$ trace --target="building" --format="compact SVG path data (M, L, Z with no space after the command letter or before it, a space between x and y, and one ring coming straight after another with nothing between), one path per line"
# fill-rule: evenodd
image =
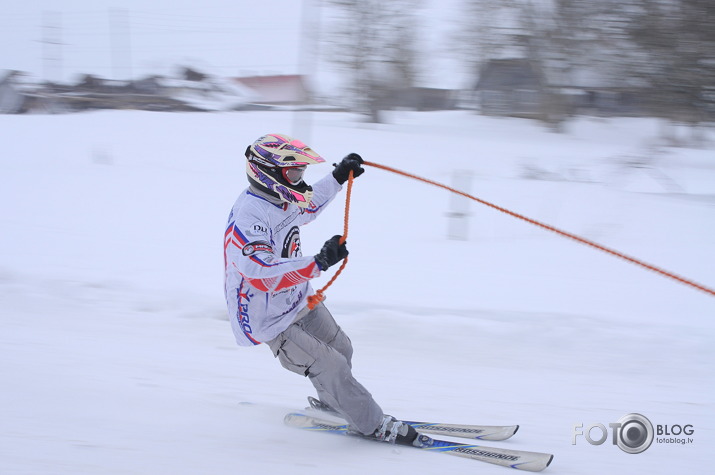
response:
M489 61L481 68L478 82L476 86L477 104L483 114L488 115L536 118L540 116L543 110L543 82L540 74L527 59L494 59Z

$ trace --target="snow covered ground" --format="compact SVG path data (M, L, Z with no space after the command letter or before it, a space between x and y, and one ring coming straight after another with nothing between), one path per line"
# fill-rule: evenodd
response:
M529 121L486 118L463 112L389 114L387 124L369 126L350 114L273 112L182 114L117 111L55 116L0 116L0 474L220 474L509 473L507 469L467 460L289 429L281 423L284 413L303 406L312 389L308 380L284 371L264 347L236 348L225 314L222 287L222 238L227 212L245 183L242 153L248 143L266 132L292 133L301 119L300 137L333 162L349 152L449 184L455 173L470 173L472 195L593 240L711 287L715 286L715 154L712 146L700 149L660 147L656 121L579 119L563 134L552 133ZM549 474L706 473L714 437L715 297L471 202L468 240L447 240L447 215L452 197L445 191L372 168L355 184L350 226L350 265L328 293L327 304L355 343L354 371L388 413L416 420L522 425L514 440L487 444L556 454ZM610 442L592 446L581 435L573 445L574 425L609 424L634 411L660 426L692 425L691 444L655 443L643 454L628 455ZM302 230L304 253L316 253L326 238L342 231L342 196L319 220ZM330 171L327 165L308 170L311 179Z

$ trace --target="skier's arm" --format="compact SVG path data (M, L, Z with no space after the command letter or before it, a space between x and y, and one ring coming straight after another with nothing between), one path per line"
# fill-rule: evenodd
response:
M338 163L333 171L317 182L313 186L314 194L310 207L305 210L303 224L312 221L331 202L347 180L352 170L354 178L359 176L365 171L362 167L363 160L357 153L351 153L345 157Z
M255 232L256 226L260 227L260 223L254 223L249 227L243 226L239 223L234 223L229 230L231 234L230 250L227 254L227 264L229 272L234 271L239 273L256 289L267 292L271 292L294 286L316 277L320 274L320 269L313 256L286 258L281 258L270 242L268 235L259 235ZM268 225L262 229L268 230ZM247 232L250 228L251 233Z
M261 291L270 292L294 286L318 276L321 272L348 256L348 251L344 242L340 242L341 236L337 235L327 240L318 254L314 256L291 258L279 258L268 241L255 241L241 245L243 233L234 224L234 237L238 240L233 251L226 256L233 256L227 264L238 272L254 287Z
M331 174L329 174L316 182L312 185L314 193L309 207L304 210L301 216L300 225L305 224L314 220L327 206L335 197L342 187Z

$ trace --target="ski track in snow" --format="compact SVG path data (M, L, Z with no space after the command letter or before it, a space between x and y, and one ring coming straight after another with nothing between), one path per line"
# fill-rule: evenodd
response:
M292 113L162 114L122 111L53 116L0 116L0 223L0 382L0 474L171 474L286 473L464 473L505 474L509 470L482 463L287 428L281 423L284 413L303 407L313 388L308 381L282 369L263 346L246 350L235 346L223 305L221 239L227 212L245 182L241 152L246 144L265 132L291 132ZM450 198L445 192L376 170L370 170L355 183L349 244L352 259L325 302L354 342L354 372L388 413L415 420L522 425L513 440L483 444L556 454L547 474L703 473L713 435L715 298L472 203L468 241L446 240L446 215ZM668 149L650 164L658 173L621 165L618 156L648 156L657 129L649 119L577 120L565 134L553 134L528 121L484 118L467 113L397 113L388 115L389 124L369 125L348 114L313 113L310 137L300 137L333 162L350 151L448 184L454 169L473 173L472 194L592 239L708 285L715 286L715 166L711 149ZM572 445L573 424L608 424L633 411L646 415L654 424L693 424L695 431L690 445L656 443L641 455L628 455L609 442L594 447L581 437ZM342 194L320 220L302 229L304 253L316 253L323 241L342 229ZM468 150L467 158L444 150ZM329 169L308 170L315 178Z

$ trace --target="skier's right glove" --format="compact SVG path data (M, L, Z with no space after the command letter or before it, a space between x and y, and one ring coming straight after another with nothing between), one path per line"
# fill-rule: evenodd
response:
M345 157L338 163L334 165L335 167L332 173L337 182L341 185L347 181L349 177L349 174L352 170L354 178L356 178L366 171L361 166L364 162L361 156L356 153L351 153Z
M340 243L341 235L336 235L326 241L321 250L314 258L321 271L325 271L331 266L348 256L348 251L346 247L346 243Z

